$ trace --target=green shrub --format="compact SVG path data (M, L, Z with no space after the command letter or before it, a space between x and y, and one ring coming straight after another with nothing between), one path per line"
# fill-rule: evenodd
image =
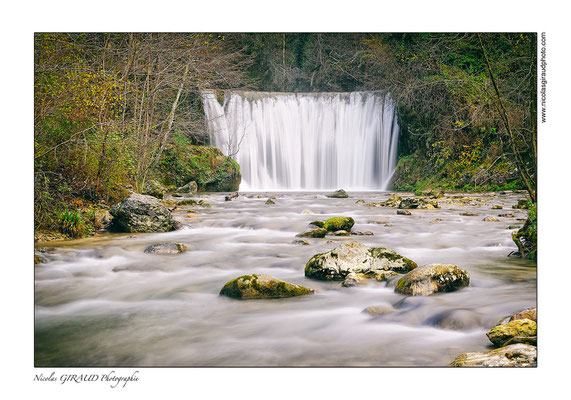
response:
M76 238L84 236L92 232L92 230L90 226L84 219L82 215L79 211L66 209L65 211L59 213L58 218L59 224L59 228L62 233L71 237Z

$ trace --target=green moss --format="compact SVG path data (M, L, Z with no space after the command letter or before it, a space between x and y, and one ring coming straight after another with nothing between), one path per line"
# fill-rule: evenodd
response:
M537 260L537 205L535 204L528 203L529 210L528 217L523 226L519 230L512 233L512 238L518 248L518 251L521 256L533 260Z
M325 221L325 222L323 227L328 231L333 231L344 230L349 232L353 226L355 222L353 218L349 217L334 217Z
M492 343L497 347L499 347L515 343L523 343L532 344L537 334L537 325L535 321L525 318L511 321L506 324L499 325L489 330L486 334Z
M315 221L310 222L310 225L314 225L320 228L324 228L325 223L326 222L317 220Z
M198 204L196 200L190 199L186 199L181 201L180 201L176 204L179 205L189 205L194 206Z
M232 280L225 284L219 294L233 298L240 299L257 299L266 298L266 299L291 297L310 294L314 291L299 285L294 285L266 275L260 275L255 274L251 275L245 275Z

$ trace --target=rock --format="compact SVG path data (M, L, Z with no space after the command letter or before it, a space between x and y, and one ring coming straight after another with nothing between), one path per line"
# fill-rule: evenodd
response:
M297 285L292 284L267 275L260 275L254 274L241 276L226 283L219 293L223 295L233 298L240 299L284 298L312 294L313 290Z
M464 212L459 214L462 216L477 216L480 214L469 212Z
M411 212L407 210L406 210L401 209L397 210L397 215L411 215Z
M340 189L331 194L327 195L328 198L347 198L349 197L347 193L342 189Z
M185 217L186 218L198 218L198 215L189 213L190 214L186 214Z
M503 214L498 214L499 217L509 218L513 218L516 216L512 213L505 213Z
M390 223L389 221L385 220L374 220L372 221L367 222L370 224L386 224Z
M305 209L305 210L302 211L302 214L312 214L314 213L310 210Z
M320 228L324 228L325 223L326 222L317 220L315 221L310 222L310 225L312 225L316 226Z
M237 191L241 182L240 168L236 161L230 157L226 157L217 147L193 145L187 140L173 140L165 149L161 158L162 162L158 166L165 183L181 186L192 181L197 183L198 191L227 192Z
M440 264L430 264L413 270L400 279L395 288L395 292L407 295L429 295L441 292L451 292L469 285L469 278L466 271L454 265Z
M501 209L504 208L500 205L494 205L490 208L493 209Z
M308 262L305 268L305 277L321 280L333 280L342 281L351 273L363 274L371 278L379 280L384 280L390 275L405 273L412 270L417 267L417 264L407 258L400 255L393 250L381 247L370 247L354 242L346 242L330 251L314 255ZM395 274L387 274L391 272Z
M374 235L374 233L370 231L351 231L350 235L357 235L361 236L363 235L370 236Z
M353 218L349 217L335 217L329 219L325 221L323 228L324 228L328 231L337 231L341 230L350 231L353 226L355 222Z
M360 286L367 283L368 282L368 278L363 274L356 273L350 272L345 278L342 283L343 288L344 287L349 287Z
M437 218L435 219L430 221L430 223L437 223L443 221L441 218Z
M363 204L366 202L363 200L358 200L354 203L357 204Z
M310 245L310 242L304 239L297 239L292 242L292 244L305 245Z
M511 225L506 228L510 230L513 229L517 229L521 228L521 225Z
M483 221L493 222L497 222L500 220L496 218L491 216L488 216L484 218Z
M298 237L303 237L320 238L324 238L328 231L326 229L320 228L316 228L318 229L315 229L303 232L296 235Z
M397 208L400 204L402 201L402 197L398 196L394 196L396 197L391 197L387 200L377 204L382 207L386 207Z
M536 354L536 347L525 344L514 344L485 352L480 352L462 353L449 365L453 367L532 367L536 366L537 355Z
M392 306L388 305L379 305L375 306L372 306L365 308L362 312L370 315L375 317L392 313L396 311Z
M196 200L192 199L186 199L178 202L177 205L181 206L186 205L196 206L198 204Z
M169 210L155 197L133 193L126 199L111 208L110 212L113 217L113 227L121 231L128 232L166 232L174 229L174 221Z
M435 200L430 200L423 198L412 197L410 198L405 198L399 203L398 208L401 209L431 209L440 208L438 204Z
M230 194L226 196L225 197L225 201L231 201L233 199L238 197L239 196L238 192L237 192Z
M445 197L445 192L443 191L439 191L441 192L431 194L430 197L432 199L437 199Z
M443 329L463 331L471 330L480 328L482 325L482 319L480 314L471 310L459 309L454 310L448 310L431 317L424 322L428 325L438 326Z
M532 308L528 308L521 311L510 316L508 321L506 322L509 322L520 319L526 319L526 318L531 320L537 322L537 309L538 308L534 307Z
M271 199L266 199L268 200L264 203L267 205L273 205L276 203Z
M516 319L504 324L499 325L489 330L486 334L492 343L497 347L504 346L515 343L523 343L535 345L537 338L537 325L535 321L525 318L521 319Z
M536 205L534 204L531 208L523 226L518 231L512 232L512 239L517 246L520 256L533 260L537 260L537 216Z
M171 242L167 242L165 243L161 243L152 245L147 247L144 251L145 253L160 254L176 254L184 252L188 249L184 244Z
M156 180L149 180L145 185L142 194L147 195L148 195L161 199L163 198L165 193L167 192L167 188L158 181Z
M183 186L178 188L176 191L179 193L184 193L184 194L188 193L192 194L197 192L198 188L198 186L196 182L195 181L191 181L189 182Z
M336 236L349 236L351 233L345 230L339 230L332 233Z
M113 217L110 213L109 210L103 209L99 209L95 211L95 212L93 225L95 229L101 230L105 230L109 229L112 223Z

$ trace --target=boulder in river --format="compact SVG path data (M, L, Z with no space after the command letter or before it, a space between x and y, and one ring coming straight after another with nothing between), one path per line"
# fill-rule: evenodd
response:
M220 295L238 299L261 299L284 298L312 294L313 290L304 287L299 285L295 285L267 275L261 274L262 275L253 274L241 276L226 283L220 291Z
M369 247L359 243L353 242L346 242L332 250L324 253L317 254L310 259L306 265L305 272L305 277L321 280L331 280L342 281L351 273L363 274L369 278L373 278L379 280L384 280L390 272L398 274L405 273L412 270L417 267L416 263L401 255L393 250L381 247Z
M192 199L184 199L186 200L182 200L177 203L178 206L188 205L192 206L196 206L198 203L196 200Z
M382 207L386 207L397 208L401 202L402 201L402 197L398 196L395 196L391 197L387 200L378 204L378 205ZM372 203L376 205L377 203Z
M397 215L411 215L411 212L407 210L399 209L397 211Z
M316 228L318 229L314 229L303 232L296 235L298 237L303 237L320 238L324 238L327 233L327 230L323 228Z
M459 355L450 365L454 367L536 367L537 353L536 347L530 345L518 343L485 352L470 352Z
M497 222L500 220L492 216L488 216L484 218L483 221L492 222Z
M515 343L523 343L535 345L537 340L537 325L535 321L526 318L514 320L505 324L498 325L487 332L486 334L492 343L497 347L503 346Z
M441 292L451 292L469 285L469 277L466 271L454 265L440 264L430 264L415 269L408 273L398 281L395 288L395 292L407 295L429 295Z
M178 193L196 193L198 189L198 186L196 182L195 181L191 181L189 182L183 186L178 188L176 191Z
M334 217L325 221L323 228L329 231L333 232L341 230L345 231L350 232L355 222L353 218L349 217Z
M230 201L239 196L239 193L237 192L233 193L232 193L226 196L225 197L225 201Z
M494 205L490 208L493 209L501 209L504 208L500 205Z
M297 239L293 241L292 244L303 245L310 245L310 242L305 239Z
M160 243L148 246L144 251L145 253L158 254L176 254L184 252L188 249L184 244L180 243L170 242L166 242L164 243Z
M342 189L336 191L335 192L328 195L326 196L329 198L347 198L349 197L347 193Z
M111 208L110 213L113 217L113 227L118 230L126 232L165 232L173 230L174 226L174 221L170 212L157 198L150 196L133 193L126 199Z
M350 236L351 234L351 233L345 230L339 230L332 233L336 236Z
M273 200L268 198L266 202L264 203L267 205L272 205L276 204Z

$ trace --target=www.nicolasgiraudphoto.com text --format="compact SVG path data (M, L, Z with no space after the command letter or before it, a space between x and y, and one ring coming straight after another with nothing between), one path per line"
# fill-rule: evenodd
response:
M546 73L546 68L547 64L546 59L546 33L542 31L541 36L540 64L541 70L540 79L541 87L540 92L541 114L541 119L542 123L546 123L546 88L547 84Z

